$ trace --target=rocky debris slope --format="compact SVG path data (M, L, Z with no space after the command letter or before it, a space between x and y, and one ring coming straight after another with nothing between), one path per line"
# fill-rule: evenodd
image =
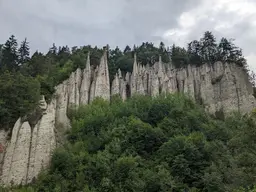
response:
M251 110L255 107L255 101L252 86L249 82L247 73L241 68L235 65L218 62L213 65L206 64L199 67L190 65L186 68L176 69L170 64L163 64L160 57L159 62L155 63L152 67L142 65L137 63L136 54L133 66L133 72L123 75L119 69L110 87L107 54L105 51L99 66L95 69L91 69L89 54L88 55L86 66L84 70L78 69L71 74L69 78L56 87L55 95L48 105L42 97L41 104L36 112L27 117L18 119L13 128L12 133L8 133L0 129L0 158L1 182L6 185L16 185L29 183L36 178L40 171L49 165L52 152L61 141L63 139L65 131L70 128L70 123L67 114L69 107L82 105L90 103L94 98L99 97L109 100L111 95L120 95L123 100L135 94L146 94L154 97L160 94L177 92L181 92L189 95L194 99L205 106L205 109L211 113L222 114L235 110L245 113ZM11 135L9 140L8 135Z

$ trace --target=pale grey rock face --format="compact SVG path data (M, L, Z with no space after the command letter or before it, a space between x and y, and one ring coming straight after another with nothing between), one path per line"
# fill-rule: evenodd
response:
M80 68L79 67L76 71L75 76L75 87L74 85L75 89L75 106L79 106L80 102L80 90L82 79L82 72Z
M49 165L50 159L52 152L56 147L55 132L55 118L56 104L54 98L48 106L46 103L43 97L40 103L45 104L40 106L45 110L41 118L36 125L32 128L28 121L22 122L22 118L18 119L14 126L12 133L11 141L7 145L6 151L3 162L1 180L3 184L7 185L16 185L29 183L34 178L38 175L42 168L44 168Z
M138 75L140 76L138 77L136 82L137 86L136 93L137 94L145 95L146 93L145 94L145 89L143 85L143 80L142 75Z
M207 111L213 114L216 112L220 112L226 114L232 111L238 111L245 113L251 110L256 106L253 94L252 85L249 83L248 76L243 69L234 64L230 64L219 62L214 63L213 65L207 64L197 67L193 65L189 65L185 68L175 69L172 64L165 66L162 62L160 57L158 62L151 67L148 65L145 67L137 63L135 54L132 74L130 76L126 75L123 80L130 80L125 84L130 86L131 95L138 94L143 94L154 96L161 94L180 92L187 95L204 106ZM114 92L117 93L118 89Z
M65 80L62 84L58 85L55 90L56 109L56 115L55 113L56 122L63 125L65 127L69 127L70 125L69 118L68 120L67 114L68 110L69 94L68 81L70 80Z
M151 83L152 81L151 86L151 87L150 91L151 89L151 94L149 94L153 97L155 97L159 95L159 88L160 88L158 76L157 74L153 72L151 75L152 76Z
M114 79L112 83L111 94L112 95L120 95L121 92L120 87L120 80L118 74L116 74Z
M11 140L7 143L6 148L6 150L3 163L2 170L1 180L3 183L4 184L9 185L10 183L10 173L12 166L12 161L15 149L15 147L19 131L20 128L22 124L21 122L21 118L19 118L16 122L14 126L12 131L12 135Z
M26 122L22 123L20 118L16 123L13 130L13 135L10 143L9 143L4 161L2 174L2 178L3 183L7 185L11 185L26 184L27 173L28 167L28 162L30 150L31 128L28 122Z
M121 70L119 69L115 76L113 82L112 80L111 93L112 96L117 95L119 95L122 99L123 101L127 99L126 87L126 83L124 79L122 77Z
M139 76L138 67L136 53L135 55L133 67L133 71L129 79L131 81L129 82L130 88L131 96L137 93L137 83Z
M68 98L69 98L68 102L68 106L71 107L75 105L76 103L76 89L75 80L76 72L72 72L68 80Z
M90 60L90 56L88 52L88 55L87 60L86 67L83 72L81 85L80 90L80 104L84 105L89 103L89 96L91 81L91 77Z
M49 164L51 157L51 155L53 151L56 147L55 125L55 122L56 104L54 100L48 105L46 112L33 130L32 136L32 140L30 154L28 172L27 183L31 182L33 179L37 177L37 176L43 168L46 168Z
M125 101L126 100L128 96L127 97L126 83L126 82L121 79L120 82L121 80L120 85L120 94L123 101Z
M7 146L8 138L8 136L9 132L3 129L4 130L0 130L0 175L2 174L2 170L5 154L5 150Z
M74 72L72 72L68 82L69 92L69 106L79 106L80 100L80 89L82 78L82 72L80 68L79 68Z
M17 184L25 184L30 182L37 177L40 171L48 166L50 161L53 150L65 140L65 131L70 128L70 121L68 117L69 107L83 105L90 103L97 97L101 97L109 102L111 95L119 94L124 101L132 95L138 94L149 95L154 97L161 94L180 92L184 93L188 95L204 106L206 110L213 114L218 113L226 114L234 110L237 110L243 113L249 112L256 107L256 101L253 95L252 85L249 83L248 76L244 70L236 65L218 62L212 65L206 64L199 67L190 65L185 68L177 69L171 64L163 64L161 59L151 67L148 65L144 66L138 63L135 55L132 73L127 72L123 77L119 68L110 87L106 50L101 58L100 65L95 69L90 67L90 58L88 54L86 65L84 70L78 69L70 75L70 77L55 87L55 93L50 103L46 103L43 96L40 102L40 114L36 114L32 121L27 118L19 118L13 128L11 139L8 139L8 132L0 129L0 143L3 147L3 153L0 153L1 182L5 185Z
M98 71L96 78L95 87L94 97L101 97L104 99L109 101L110 99L110 90L109 73L108 68L107 55L106 51L105 51L102 58L101 59Z
M94 71L93 80L91 84L90 90L90 94L89 103L90 103L94 100L95 96L95 92L96 80L98 72L98 65Z

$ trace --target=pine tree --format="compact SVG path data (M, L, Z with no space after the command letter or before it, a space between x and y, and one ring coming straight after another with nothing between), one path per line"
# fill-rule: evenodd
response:
M21 43L20 47L18 51L19 65L21 65L29 61L30 57L29 59L30 49L26 37L25 40L21 42Z
M188 44L188 52L189 60L191 64L201 65L202 64L201 53L200 51L201 47L200 42L196 40L193 41Z
M211 31L207 31L204 33L204 37L200 39L201 50L203 62L210 63L214 63L216 60L217 47L216 40L214 36Z
M124 50L124 53L131 52L131 48L127 45Z
M47 67L46 63L47 65L46 58L43 54L37 51L32 55L32 56L29 62L30 69L29 74L34 77L36 77L38 75L42 75L46 73L47 71Z
M12 35L6 42L3 47L2 52L2 64L1 69L4 70L17 70L18 68L18 58L17 47L18 45L17 40L16 40L14 35Z
M57 47L56 46L54 42L53 45L49 50L48 54L50 54L57 55L58 51Z
M178 68L186 66L188 63L188 55L187 51L183 48L177 46L176 47L174 43L171 50L171 59L173 64Z
M1 69L2 61L2 56L3 46L4 45L0 44L0 67Z
M166 51L165 44L162 42L160 42L159 47L160 52L162 53Z

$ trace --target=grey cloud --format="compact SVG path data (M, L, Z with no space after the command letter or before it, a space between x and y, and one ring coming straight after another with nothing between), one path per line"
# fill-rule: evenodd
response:
M241 16L236 12L227 12L224 6L223 8L217 11L211 11L210 8L208 13L207 11L207 17L196 21L195 25L194 25L188 29L183 29L188 31L188 35L182 36L183 39L182 43L183 47L185 41L187 43L195 39L200 39L206 30L212 31L215 36L218 40L222 37L231 38L235 39L235 44L244 50L243 51L245 57L249 56L252 57L252 56L256 58L256 51L255 47L256 41L256 23L254 24L253 22L256 18L256 9L254 14L249 14L246 16ZM215 27L221 23L225 23L232 26L219 30L215 30ZM256 61L250 60L248 64L252 67L256 69ZM250 2L256 3L256 2L252 1ZM177 29L182 29L182 27ZM234 22L234 25L231 24Z
M99 1L91 0L47 0L43 1L35 0L25 0L21 1L17 0L7 1L5 0L0 3L0 22L4 29L1 31L0 42L4 42L12 33L20 40L27 37L33 50L38 49L44 51L54 42L59 45L80 45L89 44L102 46L108 43L111 46L119 46L123 47L127 44L131 45L139 43L143 41L157 41L156 31L164 32L166 30L178 26L177 19L181 13L188 10L201 0L185 0L181 1L167 0L150 1L146 0L97 0Z
M213 12L209 6L202 6L207 2L216 2L213 0L160 0L156 1L152 0L82 0L46 0L42 1L38 0L0 0L0 22L1 26L0 33L0 43L4 43L11 34L14 34L20 41L27 37L30 43L32 51L39 50L45 52L54 42L58 45L80 46L90 44L93 46L103 46L108 44L112 47L119 46L122 48L127 45L139 44L144 41L151 41L155 43L163 41L167 44L176 43L187 43L192 40L200 38L205 30L213 31L217 38L224 37L236 39L235 43L244 50L245 55L250 55L252 59L256 53L254 47L256 43L256 26L251 22L256 19L256 14L242 18L235 12L228 12L225 6ZM196 20L194 25L184 29L180 26L179 19L182 14L186 12L192 12L195 10L208 16L202 19ZM166 31L171 29L179 29L183 30L184 34L176 38L165 39L163 35ZM230 28L219 30L213 30L218 23L223 22L231 23L236 20L236 24ZM247 0L253 2L253 0Z

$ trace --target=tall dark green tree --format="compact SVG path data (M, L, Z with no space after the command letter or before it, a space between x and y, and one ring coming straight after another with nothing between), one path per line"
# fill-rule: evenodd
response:
M118 66L117 61L117 59L123 56L123 54L121 50L120 51L119 47L117 47L113 50L109 50L109 68L110 80L112 81L116 72L117 72L118 68L120 68L120 66Z
M127 45L124 50L124 53L131 52L131 48Z
M57 55L58 51L57 47L56 46L54 42L51 48L50 47L48 54L50 53L51 54Z
M42 75L47 73L47 68L46 57L41 53L37 51L32 55L32 56L30 60L28 66L29 64L29 74L34 77L36 77L38 75Z
M10 129L13 125L16 120L20 117L22 117L32 110L37 106L40 95L40 84L36 79L31 77L27 77L23 75L19 72L13 72L5 71L0 77L0 128L5 128L6 127Z
M144 65L148 64L152 65L158 60L159 56L159 49L156 47L155 47L153 43L145 42L143 42L141 46L138 47L136 51L138 60Z
M0 70L1 68L2 60L2 56L3 46L4 45L0 44Z
M159 47L159 55L161 55L162 59L163 62L166 63L170 62L170 54L169 54L165 45L163 42L160 42Z
M8 70L12 71L13 70L17 70L18 68L18 57L17 48L18 44L16 39L14 35L11 35L11 36L6 42L3 47L2 52L2 70Z
M161 53L162 52L166 51L165 44L161 41L159 45L159 49Z
M217 47L216 39L212 33L213 32L207 31L204 34L203 39L202 37L200 41L201 47L201 51L203 62L208 63L214 63L216 61Z
M171 51L171 56L172 62L174 65L174 66L178 68L187 66L189 61L188 55L187 51L183 48L173 45Z
M224 62L235 63L241 66L246 68L247 66L246 60L244 58L242 53L242 49L238 48L234 43L234 39L227 40L229 39L226 38L221 38L221 39L218 46L218 53L216 54L219 60Z
M202 63L201 52L201 46L199 41L195 40L191 42L188 45L188 54L190 63L193 64L200 65Z
M233 50L231 42L226 38L222 37L224 38L221 38L221 39L218 46L218 55L219 59L223 61L227 61L231 54L232 48Z
M20 47L18 50L18 61L19 65L21 65L29 61L30 58L29 57L30 53L29 42L28 43L26 37L25 40L21 42Z

